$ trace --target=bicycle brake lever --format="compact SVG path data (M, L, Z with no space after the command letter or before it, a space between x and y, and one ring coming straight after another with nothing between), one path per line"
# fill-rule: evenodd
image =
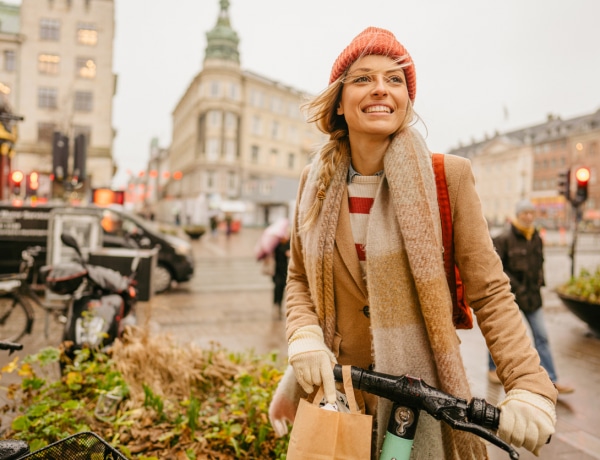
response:
M454 429L458 429L458 430L472 433L486 440L507 452L512 460L519 460L519 454L513 447L491 432L475 424L465 421L465 418L457 419L450 415L447 410L443 410L438 412L436 417L442 420L448 424Z

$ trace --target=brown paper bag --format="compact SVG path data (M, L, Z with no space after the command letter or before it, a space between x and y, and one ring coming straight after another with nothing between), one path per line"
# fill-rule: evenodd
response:
M344 387L350 409L349 413L331 411L319 408L319 404L323 395L322 388L311 403L303 399L300 402L291 433L287 454L287 460L368 460L371 456L372 416L361 413L355 399L350 373L350 366L343 366Z

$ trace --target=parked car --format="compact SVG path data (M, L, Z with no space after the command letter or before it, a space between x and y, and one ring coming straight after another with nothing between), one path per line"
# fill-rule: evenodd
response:
M194 272L194 262L190 242L161 232L156 224L130 212L120 206L100 207L95 205L79 206L100 215L103 231L103 247L151 249L158 246L157 265L153 274L154 292L162 292L170 288L173 281L182 282L190 280ZM40 245L43 249L38 265L44 265L46 261L46 249L48 234L50 210L69 206L65 204L49 204L16 206L5 203L0 206L0 273L10 273L18 271L22 251L29 246Z

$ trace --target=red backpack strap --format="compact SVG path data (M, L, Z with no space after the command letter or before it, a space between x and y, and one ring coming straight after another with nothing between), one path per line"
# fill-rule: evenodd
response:
M468 329L473 328L472 313L464 298L464 291L462 281L458 269L455 264L454 257L453 228L450 200L447 186L444 163L444 154L434 153L432 156L432 163L436 181L436 186L439 210L441 223L444 252L443 256L444 260L444 266L453 304L453 323L457 329Z

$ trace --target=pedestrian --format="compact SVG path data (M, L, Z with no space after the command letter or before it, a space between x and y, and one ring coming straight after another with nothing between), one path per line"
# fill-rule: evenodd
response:
M226 236L229 238L232 232L232 227L233 217L230 212L225 214L226 232Z
M511 289L515 296L516 302L528 323L533 337L534 345L539 355L542 367L547 371L559 394L566 394L574 392L574 388L557 382L557 375L551 351L543 314L541 288L545 285L544 272L543 240L534 225L535 207L531 201L525 199L520 201L516 204L515 213L516 217L504 231L494 238L494 246L501 259L504 271L510 280ZM501 383L496 371L496 366L492 357L488 355L489 372L488 377L491 383Z
M276 315L278 319L282 319L282 305L284 298L284 294L286 287L288 268L288 262L290 254L290 241L289 234L281 238L273 251L274 265L274 273L272 278L274 283L274 306Z
M210 225L211 235L212 237L216 237L219 223L218 218L216 214L212 214L210 217Z
M390 31L370 26L353 39L334 62L327 89L307 103L308 120L330 137L301 175L291 235L291 246L286 299L286 330L289 364L272 400L269 415L277 434L287 431L286 420L293 420L299 398L323 386L327 401L334 404L336 396L332 363L369 368L388 374L416 376L448 393L469 400L471 395L452 318L452 300L444 269L440 219L431 154L419 132L413 127L416 75L412 58ZM499 436L508 442L537 453L554 431L557 393L530 342L500 260L493 247L475 187L469 160L446 154L445 169L452 210L456 265L460 268L466 296L494 358L508 395L501 403ZM421 416L412 453L417 458L454 459L486 459L486 445L472 434L456 431L428 416ZM364 393L366 413L374 415L374 453L380 449L391 409L390 401ZM462 67L445 71L460 72Z

